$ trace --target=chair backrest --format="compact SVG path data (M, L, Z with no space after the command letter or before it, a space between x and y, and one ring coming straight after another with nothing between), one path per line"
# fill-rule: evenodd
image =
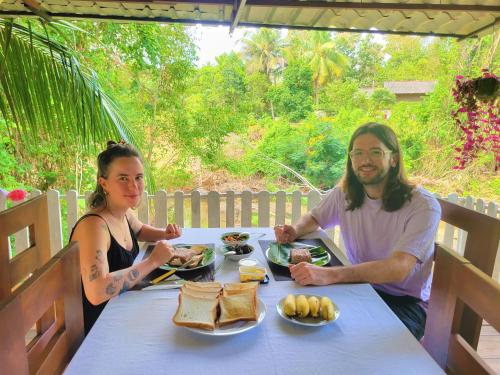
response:
M463 257L473 265L490 277L493 273L500 239L500 220L490 216L442 199L438 199L442 210L442 216L441 220L467 232L467 237ZM482 319L473 311L469 307L464 307L462 314L462 318L460 332L463 337L473 348L477 348L481 327Z
M48 262L51 257L50 246L50 238L48 218L47 196L44 194L25 202L4 211L0 212L0 301L11 295L13 290L29 277L31 273L38 269ZM29 248L16 253L12 258L9 249L9 236L29 226Z
M462 319L463 305L466 304L482 318L488 321L496 330L500 330L500 285L470 262L443 245L438 244L437 249L435 267L424 338L424 347L438 363L442 368L451 373L476 374L495 373L479 356L475 350L460 334L460 324Z
M73 242L62 250L17 289L13 293L9 298L0 303L0 366L4 374L60 374L63 370L83 340L84 334L78 243ZM37 321L49 311L55 311L51 324L44 327L33 339L26 343L26 335Z

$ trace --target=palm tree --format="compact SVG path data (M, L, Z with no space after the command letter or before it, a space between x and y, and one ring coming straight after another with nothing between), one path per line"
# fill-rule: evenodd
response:
M283 68L283 64L282 51L285 44L278 31L264 28L260 28L258 32L252 34L250 38L245 38L242 42L244 43L243 52L244 57L248 62L249 70L256 70L265 73L271 83L276 83L276 72Z
M4 119L11 137L19 138L25 142L36 142L41 135L46 139L67 140L69 144L77 144L91 148L98 142L108 139L123 139L135 144L131 132L120 115L114 101L101 89L95 72L80 65L73 52L61 44L50 38L45 25L43 25L44 33L33 31L29 23L25 26L10 20L0 20L0 119Z
M284 66L284 60L282 54L285 44L278 31L264 28L260 28L259 31L246 38L242 41L244 45L243 50L244 59L248 62L247 66L250 71L258 71L264 73L267 77L271 85L275 85L277 76ZM272 118L275 118L273 101L269 98L269 102Z
M312 32L309 39L306 42L306 55L309 60L309 64L313 73L314 95L316 105L318 102L320 88L324 86L334 77L340 77L343 71L347 66L348 62L347 57L335 50L335 45L328 32Z

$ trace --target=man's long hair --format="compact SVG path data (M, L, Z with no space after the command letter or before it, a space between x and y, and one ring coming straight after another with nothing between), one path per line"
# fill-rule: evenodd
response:
M361 135L366 134L372 134L378 138L393 154L397 154L397 162L396 166L389 169L387 182L384 188L382 199L382 206L385 211L391 212L400 209L406 201L411 199L412 193L414 185L409 182L404 171L403 160L400 146L395 133L390 127L382 124L370 122L359 127L352 136L349 143L348 152L352 151L355 139ZM365 193L363 185L360 182L354 172L350 155L348 154L346 169L342 182L342 188L346 196L347 202L347 209L352 211L362 206L365 198Z

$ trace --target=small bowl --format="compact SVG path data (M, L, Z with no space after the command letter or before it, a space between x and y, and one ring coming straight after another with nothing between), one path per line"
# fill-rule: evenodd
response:
M221 235L221 240L226 246L235 247L241 247L245 245L248 241L250 237L249 233L243 232L226 232Z
M255 248L249 245L245 245L240 247L236 247L225 245L227 246L222 246L221 251L224 256L228 259L234 261L238 261L242 259L246 258L253 254L254 249ZM228 255L224 254L230 251L237 251L241 250L243 249L248 252L240 252L236 254Z

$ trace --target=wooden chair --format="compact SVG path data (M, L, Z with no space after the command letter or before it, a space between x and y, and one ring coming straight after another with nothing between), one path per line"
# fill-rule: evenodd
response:
M441 220L449 224L467 232L467 238L463 257L470 263L489 276L493 274L500 238L500 220L495 218L442 199L438 199L442 210L442 216ZM476 350L480 334L482 320L477 314L468 307L464 307L460 324L460 332L463 338Z
M0 301L10 296L13 290L29 277L29 275L47 263L51 257L50 246L50 237L48 219L47 197L45 194L35 198L4 211L0 212ZM29 247L25 250L19 252L11 259L9 248L9 236L27 227L29 227Z
M450 373L459 374L491 374L495 372L478 356L473 347L460 335L460 324L462 320L463 305L466 304L482 318L488 321L496 330L500 330L500 285L466 259L453 251L441 245L438 245L430 300L423 345L426 349L444 370Z
M84 334L80 271L79 264L79 249L77 243L73 242L56 255L44 266L38 270L7 299L0 304L0 366L4 374L60 374L63 370L83 340ZM26 343L26 334L40 317L53 308L55 314L52 325L46 327L30 342Z

